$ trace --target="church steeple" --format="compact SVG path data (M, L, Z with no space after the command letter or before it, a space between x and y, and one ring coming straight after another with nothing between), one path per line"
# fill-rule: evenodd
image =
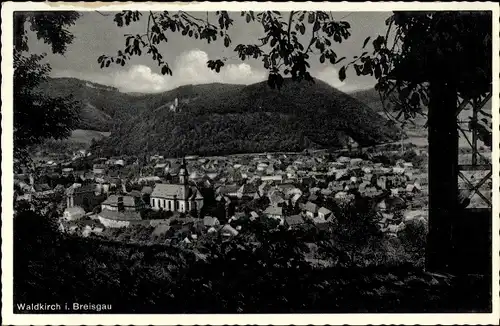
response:
M184 184L184 185L188 184L188 175L187 166L185 158L183 158L181 168L180 166L179 174L179 178L180 184Z

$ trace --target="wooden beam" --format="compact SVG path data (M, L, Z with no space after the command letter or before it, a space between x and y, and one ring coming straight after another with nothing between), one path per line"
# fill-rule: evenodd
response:
M472 164L475 165L477 164L477 159L478 155L477 150L477 141L478 137L477 132L477 127L472 130L472 158ZM477 120L478 107L477 103L477 99L473 99L473 111L472 122L473 126L476 126Z
M456 117L457 115L457 118L460 113L470 101L470 97L464 97L463 101L461 102L456 111Z
M488 100L490 100L492 96L492 92L488 93L488 94L478 105L476 102L476 106L475 104L474 109L480 109L486 104Z
M488 164L487 165L485 164L480 165L476 164L476 165L467 164L463 164L458 166L460 171L476 171L491 170L492 168L492 166Z
M491 177L492 173L491 171L484 177L475 185L460 172L457 174L469 185L471 192L468 198L470 198L475 194L477 193L479 197L481 197L486 204L491 207L492 205L489 199L488 199L480 192L479 188Z

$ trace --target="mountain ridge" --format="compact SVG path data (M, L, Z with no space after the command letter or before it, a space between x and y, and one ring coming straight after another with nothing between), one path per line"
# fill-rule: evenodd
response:
M271 89L265 81L249 85L214 83L181 86L161 93L131 94L121 92L115 88L70 78L52 78L41 88L50 95L58 96L72 95L79 102L83 129L93 129L111 132L111 136L97 143L101 150L115 153L160 152L170 155L177 155L189 153L204 154L228 154L238 152L280 151L345 146L351 139L363 145L369 145L396 139L399 134L394 127L387 126L384 119L365 104L317 79L314 83L303 82L299 83L286 79L281 90Z

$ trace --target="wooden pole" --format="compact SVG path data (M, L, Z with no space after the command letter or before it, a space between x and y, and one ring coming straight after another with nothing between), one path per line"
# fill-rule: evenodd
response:
M472 165L477 165L477 155L478 157L477 148L477 131L476 127L477 121L477 114L479 109L478 104L477 98L473 98L473 107L472 126L473 126L472 133L472 147L473 145L472 152Z
M456 88L444 81L435 81L430 83L431 97L429 107L429 163L428 167L429 181L429 229L426 256L426 265L428 270L437 271L446 271L450 268L451 246L451 237L452 219L457 207L458 195L458 134L456 113L457 105L457 93Z

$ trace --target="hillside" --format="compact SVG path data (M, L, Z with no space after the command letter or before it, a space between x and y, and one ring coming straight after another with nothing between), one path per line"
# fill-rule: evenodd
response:
M378 93L373 87L369 89L356 91L349 93L349 95L368 106L377 112L381 112L383 111L383 107Z
M212 84L195 86L189 85L183 86L167 92L151 94L127 93L123 93L115 88L73 78L49 78L47 82L40 85L40 90L49 96L71 96L79 105L80 116L82 121L78 128L81 129L103 131L109 132L113 129L113 125L137 115L144 110L154 110L162 106L169 106L178 97L188 99L193 99L199 97L203 94L211 94L214 96L229 89L235 89L243 87L239 85Z
M415 144L421 144L426 146L427 142L427 135L428 131L426 127L427 118L424 116L418 115L413 119L413 123L409 123L403 128L408 137L405 141L414 143ZM376 112L384 116L383 107L378 92L373 88L371 89L363 90L350 93L349 95L370 107ZM469 105L466 109L462 110L458 116L458 120L463 123L461 127L465 129L465 133L469 139L472 139L472 133L468 129L467 123L470 119L472 115L472 110ZM491 125L492 121L491 122L492 103L490 98L485 104L482 110L490 115L479 114L478 119L483 122L487 123ZM470 145L461 132L459 135L459 146L463 148L470 148ZM486 147L488 146L478 139L478 147L482 146ZM427 108L424 108L424 112L426 112ZM487 128L491 131L491 127Z
M237 85L211 84L181 87L165 93L148 95L147 101L154 101L155 105L147 104L150 108L162 103L158 96L166 103L153 109L146 109L122 122L102 144L103 150L113 150L123 153L135 153L146 150L177 156L188 153L207 155L248 152L279 151L295 151L307 148L318 148L344 146L350 137L362 145L367 145L394 140L398 137L398 131L385 125L385 119L364 104L319 80L314 83L297 83L287 80L281 90L271 90L265 82L245 86ZM178 110L174 112L168 109L169 102L178 98Z
M219 83L183 86L161 93L145 94L122 93L114 88L72 78L55 78L42 85L42 90L50 96L71 96L80 103L81 129L111 132L111 136L101 142L101 148L107 152L132 153L148 150L175 156L187 153L210 154L274 151L298 151L307 148L318 148L344 146L350 137L364 146L397 139L398 131L385 125L385 119L376 113L368 106L346 94L318 80L313 84L304 82L298 84L288 79L281 90L270 89L266 82L245 86ZM176 111L170 108L177 102Z

